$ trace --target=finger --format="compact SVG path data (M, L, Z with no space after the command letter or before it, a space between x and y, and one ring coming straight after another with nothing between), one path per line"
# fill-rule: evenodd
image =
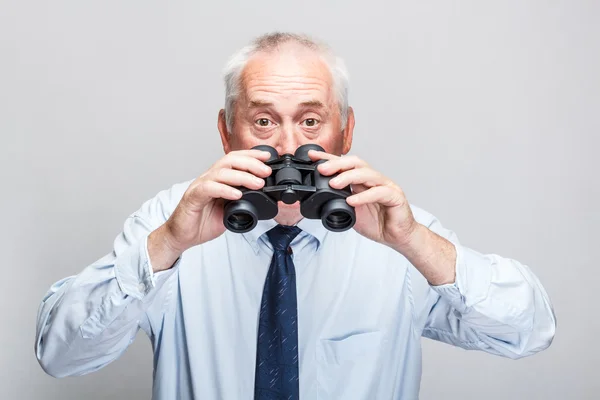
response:
M221 198L229 200L236 200L242 197L242 191L225 184L211 180L204 180L195 187L191 194L192 198L196 198L197 201L204 202L211 198Z
M331 159L317 167L320 173L326 176L328 176L340 171L350 170L351 169L363 167L367 167L368 165L366 162L357 157L352 155L352 156L339 157L335 159Z
M222 168L212 172L210 176L214 181L232 186L242 186L251 189L257 190L263 187L265 183L264 179L256 176L248 172L232 169Z
M230 153L217 162L214 169L218 169L222 168L239 170L248 172L256 176L264 178L269 176L272 171L270 167L264 164L264 162L252 156L245 154L234 154Z
M363 192L349 196L346 200L348 204L355 207L367 204L378 203L390 207L401 205L403 201L403 194L396 188L389 186L375 186Z
M340 189L350 185L362 184L369 187L384 185L388 183L388 179L376 171L370 168L364 167L363 168L353 169L343 172L329 181L331 188Z
M363 192L369 189L370 188L362 184L353 184L355 185L351 185L351 190L353 194L355 194Z
M235 155L248 156L256 158L262 161L267 161L271 156L271 154L267 151L260 150L254 149L249 149L245 150L238 150L232 151L227 154Z
M339 156L327 153L327 152L315 150L309 150L308 154L309 158L313 161L323 160L327 160L339 158Z

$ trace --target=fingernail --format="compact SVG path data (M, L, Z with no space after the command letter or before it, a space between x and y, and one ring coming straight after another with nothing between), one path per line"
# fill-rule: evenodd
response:
M337 185L340 181L340 179L338 178L334 178L330 180L330 184L331 182L332 184Z

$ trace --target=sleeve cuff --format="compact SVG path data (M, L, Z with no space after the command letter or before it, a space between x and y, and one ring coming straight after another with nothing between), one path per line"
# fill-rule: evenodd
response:
M178 258L170 269L154 273L148 252L147 244L148 234L141 238L138 244L131 247L119 256L114 265L116 278L120 288L125 294L141 300L144 297L156 286L159 281L165 279L175 271L181 261L181 257Z
M491 261L483 255L475 251L454 243L457 255L455 267L456 273L455 283L430 287L441 296L447 299L452 305L456 309L463 312L468 308L482 301L487 297L491 281L491 272L492 268Z

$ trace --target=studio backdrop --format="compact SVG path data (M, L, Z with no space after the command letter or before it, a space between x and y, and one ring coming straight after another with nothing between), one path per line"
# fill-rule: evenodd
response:
M600 330L597 296L600 277L598 261L600 113L600 3L595 1L348 1L314 2L251 1L150 1L0 1L0 156L2 228L0 232L1 259L0 398L9 400L150 399L152 378L152 352L148 338L141 332L123 356L105 368L83 377L56 379L45 374L34 357L35 316L43 296L56 280L75 274L110 251L126 217L162 189L200 175L223 154L217 127L217 113L224 103L221 71L229 55L258 35L276 30L308 33L329 43L345 61L350 73L350 102L357 116L352 151L400 185L410 202L434 214L470 248L519 260L530 267L540 279L553 302L559 326L551 348L532 357L514 361L423 339L422 399L594 399L600 391L598 338Z

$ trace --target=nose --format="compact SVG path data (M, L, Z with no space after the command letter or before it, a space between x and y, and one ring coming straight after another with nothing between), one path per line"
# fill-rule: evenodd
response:
M275 147L280 155L287 154L294 154L297 148L300 144L296 132L294 132L293 128L286 126L282 126L280 135L279 136Z

